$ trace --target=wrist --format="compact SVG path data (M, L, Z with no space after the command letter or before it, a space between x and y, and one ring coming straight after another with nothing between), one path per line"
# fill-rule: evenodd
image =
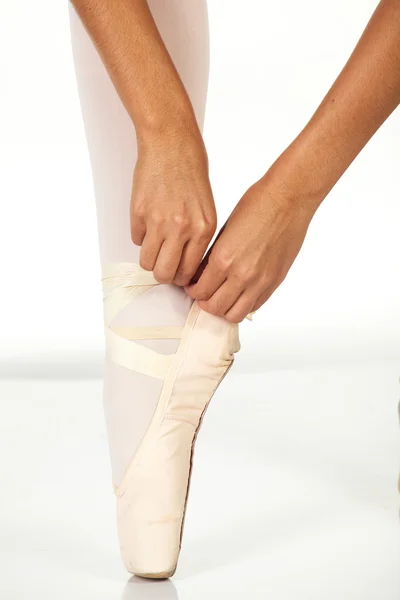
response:
M289 201L314 213L350 164L346 159L346 152L341 148L337 147L323 136L321 131L305 128L280 156L264 176L269 180L273 179L279 181L284 189L284 194Z
M161 143L173 143L189 137L194 138L202 138L192 106L177 105L161 113L152 113L134 124L137 138L138 148L145 150Z
M328 193L324 184L323 178L319 177L311 162L308 161L304 151L302 151L299 145L293 143L281 154L261 179L263 183L269 190L274 188L274 195L275 199L293 207L293 209L301 209L313 215Z
M137 137L138 156L140 160L150 161L153 164L168 163L175 166L191 164L195 172L204 172L208 174L208 156L202 135L196 121L188 121L180 118L180 120L168 122L166 121L158 127L151 130L142 131Z

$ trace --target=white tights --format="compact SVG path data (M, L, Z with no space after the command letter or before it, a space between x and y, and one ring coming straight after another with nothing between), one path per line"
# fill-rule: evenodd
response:
M140 248L131 242L129 210L133 171L137 155L135 132L130 118L123 105L89 36L71 3L69 3L71 36L76 77L90 158L96 201L101 264L127 261L138 262ZM106 357L103 394L114 484L118 485L146 430L155 409L163 381L118 366ZM191 99L200 128L203 127L209 68L209 38L206 0L149 0L149 5L160 32ZM183 326L192 302L181 288L171 285L160 285L131 303L116 317L115 325L128 326L143 325ZM174 353L179 343L175 340L146 340L141 342L160 353Z

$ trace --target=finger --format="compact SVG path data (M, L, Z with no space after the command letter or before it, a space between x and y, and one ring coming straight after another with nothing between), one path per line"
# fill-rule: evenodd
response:
M201 308L206 311L217 316L224 317L227 312L228 312L238 299L243 291L243 286L236 280L232 278L228 278L211 297L208 301L199 301L198 303Z
M139 263L142 268L149 271L153 271L156 263L159 252L164 240L160 235L155 229L148 229L143 240L140 253Z
M189 240L185 245L182 252L181 258L173 283L180 286L184 286L188 285L197 271L207 247L207 242L200 243Z
M134 195L132 194L130 201L129 211L130 215L130 220L131 238L134 244L141 246L143 242L144 238L146 234L146 221L144 217L143 210L142 208L138 208L137 204L134 200Z
M197 283L199 280L209 261L210 256L214 249L217 241L222 234L226 226L226 222L220 230L212 244L205 255L202 259L197 269L192 277L193 283Z
M251 312L257 311L261 306L267 302L280 285L281 280L277 280L260 294L260 291L255 288L246 290L238 300L225 315L226 319L233 322L241 322Z
M184 287L188 295L197 300L208 300L226 280L226 274L223 272L216 269L213 263L208 262L197 283Z
M256 300L253 310L254 311L258 310L261 306L267 302L277 289L278 289L285 279L287 272L275 278L273 282L265 289L261 293Z
M143 220L138 218L133 218L131 215L131 239L134 244L141 246L143 242L144 238L146 234L146 226Z
M168 237L163 243L160 249L153 271L154 278L161 283L171 283L175 277L181 258L184 242L185 241L172 237Z
M244 320L247 315L254 310L255 303L260 292L255 289L249 288L242 292L235 302L225 314L224 318L230 322L239 323Z
M269 288L260 295L257 299L254 305L253 311L254 311L258 310L261 306L267 302L276 290L278 286L279 285L274 285Z

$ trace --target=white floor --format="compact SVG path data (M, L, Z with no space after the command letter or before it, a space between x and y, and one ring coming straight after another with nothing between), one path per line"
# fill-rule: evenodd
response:
M237 366L213 400L198 441L191 494L179 569L171 581L149 582L127 576L120 564L114 522L114 509L101 400L101 381L97 379L0 379L0 562L1 566L0 595L1 599L147 600L262 599L285 600L398 600L400 596L400 549L398 477L400 432L397 412L400 364L390 362L383 364L360 364L242 374Z

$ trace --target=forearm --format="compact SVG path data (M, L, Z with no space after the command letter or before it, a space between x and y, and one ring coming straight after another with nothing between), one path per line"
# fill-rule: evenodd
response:
M135 126L138 140L146 139L147 135L181 127L197 128L195 116L188 95L164 44L145 0L71 0L83 23L94 43L116 89Z
M304 191L304 198L316 208L335 184L364 146L400 102L400 0L382 0L376 10L349 60L308 124L271 169L273 173L279 163L279 177L282 177L282 167L288 169L288 182L295 182L294 189Z

